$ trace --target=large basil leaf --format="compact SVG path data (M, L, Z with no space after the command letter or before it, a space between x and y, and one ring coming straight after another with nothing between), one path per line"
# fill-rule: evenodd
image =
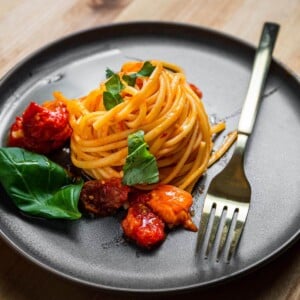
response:
M0 182L12 200L19 209L31 215L49 218L76 219L80 218L81 214L78 209L78 202L83 182L81 181L74 183L63 168L42 155L30 152L20 148L6 147L0 148Z
M124 174L122 182L126 185L144 184L148 184L157 183L159 180L159 174L156 160L155 156L150 153L148 149L148 144L144 140L144 132L140 130L128 136L128 155L125 164L123 168Z

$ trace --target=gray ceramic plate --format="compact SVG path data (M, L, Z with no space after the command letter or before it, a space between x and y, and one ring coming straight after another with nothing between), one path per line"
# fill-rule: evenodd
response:
M299 81L279 63L273 61L271 67L262 105L246 156L246 172L253 188L253 197L246 226L238 250L231 263L216 262L211 258L205 260L196 250L197 234L182 230L176 230L169 235L161 247L152 252L144 252L125 242L119 225L121 215L96 220L84 218L73 222L33 219L20 214L1 189L0 216L0 230L2 237L23 254L40 265L69 279L100 288L121 291L159 292L181 290L212 285L248 272L275 257L299 237L300 219L300 179L299 175L300 159L300 90ZM30 100L41 102L50 98L53 91L60 90L69 97L77 97L85 94L103 80L106 67L117 71L123 62L135 59L141 60L158 59L174 62L185 69L188 80L202 89L206 108L212 119L226 119L228 128L223 135L236 128L240 111L246 92L255 51L253 47L233 38L209 30L181 24L157 23L129 23L97 28L62 39L40 50L22 62L2 79L0 87L0 144L5 145L8 129L17 114L21 113ZM208 171L207 175L200 180L194 194L195 223L199 222L203 198L210 178L225 165L231 152Z

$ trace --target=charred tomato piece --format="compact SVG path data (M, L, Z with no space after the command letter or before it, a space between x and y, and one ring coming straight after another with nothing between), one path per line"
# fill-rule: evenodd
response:
M85 182L80 195L80 202L86 212L90 213L96 216L106 216L113 215L128 199L128 194L131 189L127 186L122 185L121 179L117 178L113 178L105 181L103 180L93 180Z

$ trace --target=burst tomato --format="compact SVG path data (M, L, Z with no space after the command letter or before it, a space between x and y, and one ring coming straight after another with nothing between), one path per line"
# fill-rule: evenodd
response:
M64 104L55 101L46 104L42 106L34 102L31 102L22 115L17 117L15 122L11 127L9 137L8 146L21 147L34 152L46 154L62 147L69 138L71 136L72 130L68 122L68 112Z
M150 193L151 197L147 204L166 224L170 227L181 225L185 228L192 231L197 231L197 227L192 221L190 213L190 209L193 202L191 194L181 189L171 185L161 185L154 189Z
M122 222L122 226L125 236L134 241L138 245L146 249L150 249L162 242L165 238L165 230L164 232L165 225L163 221L155 214L143 203L137 202L131 206L128 210L127 216Z

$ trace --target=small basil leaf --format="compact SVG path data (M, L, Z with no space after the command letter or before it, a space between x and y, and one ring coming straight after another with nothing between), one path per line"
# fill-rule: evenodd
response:
M159 174L156 159L153 155L149 152L147 143L144 140L144 132L140 130L128 136L128 155L125 164L123 168L124 175L122 181L124 185L147 184L157 183L159 180Z
M109 110L113 108L117 105L124 101L123 100L122 97L118 94L113 94L109 92L105 91L104 93L103 91L103 102L106 110Z
M124 75L123 75L122 79L130 86L134 86L136 81L137 75L136 73L132 73L134 74Z
M48 218L77 219L82 216L78 209L78 203L81 190L83 183L81 180L74 184L71 179L63 168L42 155L30 152L20 148L10 148L0 148L0 182L16 206L22 211L32 215Z
M137 76L144 77L149 77L152 73L155 68L155 66L154 66L148 61L146 61L143 65L143 66L139 72L138 71Z
M118 75L117 74L113 74L110 78L105 84L106 88L107 91L114 95L117 94L119 94L124 88L124 86L121 81Z
M107 68L105 72L106 76L106 79L108 79L115 74L115 72L108 68Z

